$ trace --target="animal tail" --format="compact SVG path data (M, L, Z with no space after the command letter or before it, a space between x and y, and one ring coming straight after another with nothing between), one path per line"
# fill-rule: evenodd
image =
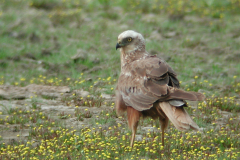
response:
M197 125L186 111L183 106L179 107L176 107L172 105L168 102L159 102L159 107L166 115L178 130L184 131L190 129L190 128L195 130L199 130L199 126Z
M201 101L205 100L205 96L201 93L189 91L185 91L180 89L175 88L171 88L170 91L171 92L170 95L169 99L180 99L194 101Z

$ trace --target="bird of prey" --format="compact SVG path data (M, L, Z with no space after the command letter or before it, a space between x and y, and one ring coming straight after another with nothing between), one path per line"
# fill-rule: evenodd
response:
M202 93L181 90L176 74L170 66L162 59L151 55L145 50L145 41L142 35L132 30L126 30L118 36L118 41L116 45L116 50L120 47L121 57L121 70L116 89L116 97L115 104L117 114L121 115L127 110L128 125L132 132L131 142L130 145L133 146L137 128L140 117L150 117L154 119L159 119L161 125L162 135L162 145L164 145L164 132L168 125L169 119L177 129L182 131L190 129L198 130L199 128L197 124L192 119L183 107L187 107L187 104L185 100L196 101L201 101L205 99L205 97Z

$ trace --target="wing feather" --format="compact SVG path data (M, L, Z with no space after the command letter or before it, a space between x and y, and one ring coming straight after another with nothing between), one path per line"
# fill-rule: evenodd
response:
M153 105L154 102L158 101L162 102L167 101L174 99L183 100L202 100L205 98L202 94L194 92L187 92L179 89L179 82L176 74L168 64L161 59L153 56L148 56L147 58L135 61L123 67L118 83L118 89L122 95L122 98L126 106L131 106L135 109L139 111L150 109ZM181 105L186 102L182 101ZM180 106L179 102L177 105Z
M144 85L149 91L150 92L159 97L164 96L166 96L168 92L167 88L168 88L167 84L162 85L158 85L160 84L154 82L152 79L147 79L149 80L145 81Z

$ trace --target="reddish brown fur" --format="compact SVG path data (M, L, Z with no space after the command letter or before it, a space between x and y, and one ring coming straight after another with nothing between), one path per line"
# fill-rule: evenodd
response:
M156 106L156 109L159 114L159 120L161 124L162 130L163 132L166 128L167 130L169 120L165 113L163 112L161 108L160 109L158 102L156 105L156 102L154 106Z
M157 102L155 103L154 103L153 107L148 110L142 111L143 118L144 117L151 117L152 119L156 119L158 118L160 122L162 127L164 127L161 129L165 130L167 128L168 124L168 117L166 115L159 106L159 103Z
M153 119L155 119L159 118L159 119L161 123L164 127L164 129L167 127L168 123L168 119L164 112L163 112L161 108L160 108L158 103L157 103L153 105L153 107L147 110L141 111L141 112L136 110L133 108L129 106L127 108L128 124L130 129L132 129L136 122L138 122L141 116L143 116L143 118L150 117Z
M157 107L159 106L154 104L153 107L147 110L142 111L143 117L151 117L152 119L156 119L160 117L164 118L167 116L163 113L165 112L162 112L161 108Z
M131 129L135 128L133 127L137 125L140 118L142 114L140 114L142 113L136 110L130 106L128 106L127 109L128 123L130 129Z
M154 104L153 107L148 110L141 111L137 111L137 110L129 106L127 108L128 123L129 127L132 131L132 135L131 142L130 146L133 147L133 145L137 128L140 117L143 116L144 118L146 117L150 117L154 119L155 119L159 118L160 124L161 122L162 134L162 145L164 145L164 132L168 125L169 120L168 118L162 110L158 102Z
M145 41L141 34L134 31L128 30L119 35L116 49L120 47L121 49L121 74L120 74L116 90L116 110L118 114L120 114L127 110L128 121L129 127L132 131L132 136L130 146L133 146L135 136L137 128L138 122L141 116L146 117L150 117L154 119L158 118L161 124L162 132L162 145L164 145L164 133L170 119L178 130L186 130L192 128L199 129L197 125L183 108L176 108L176 106L184 106L184 104L178 105L172 105L169 100L189 100L195 101L204 100L205 96L203 94L194 92L188 92L178 89L180 88L176 73L172 69L168 64L161 59L154 56L150 56L145 49ZM134 40L127 44L119 45L121 43L128 37L132 37Z
M127 107L124 102L121 95L116 91L116 97L115 102L116 106L115 104L117 114L120 116L121 115L127 110Z

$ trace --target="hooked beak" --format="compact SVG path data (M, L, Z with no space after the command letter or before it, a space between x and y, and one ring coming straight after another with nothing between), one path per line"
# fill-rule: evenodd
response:
M123 46L121 44L117 43L116 46L116 51L119 47L120 48Z

